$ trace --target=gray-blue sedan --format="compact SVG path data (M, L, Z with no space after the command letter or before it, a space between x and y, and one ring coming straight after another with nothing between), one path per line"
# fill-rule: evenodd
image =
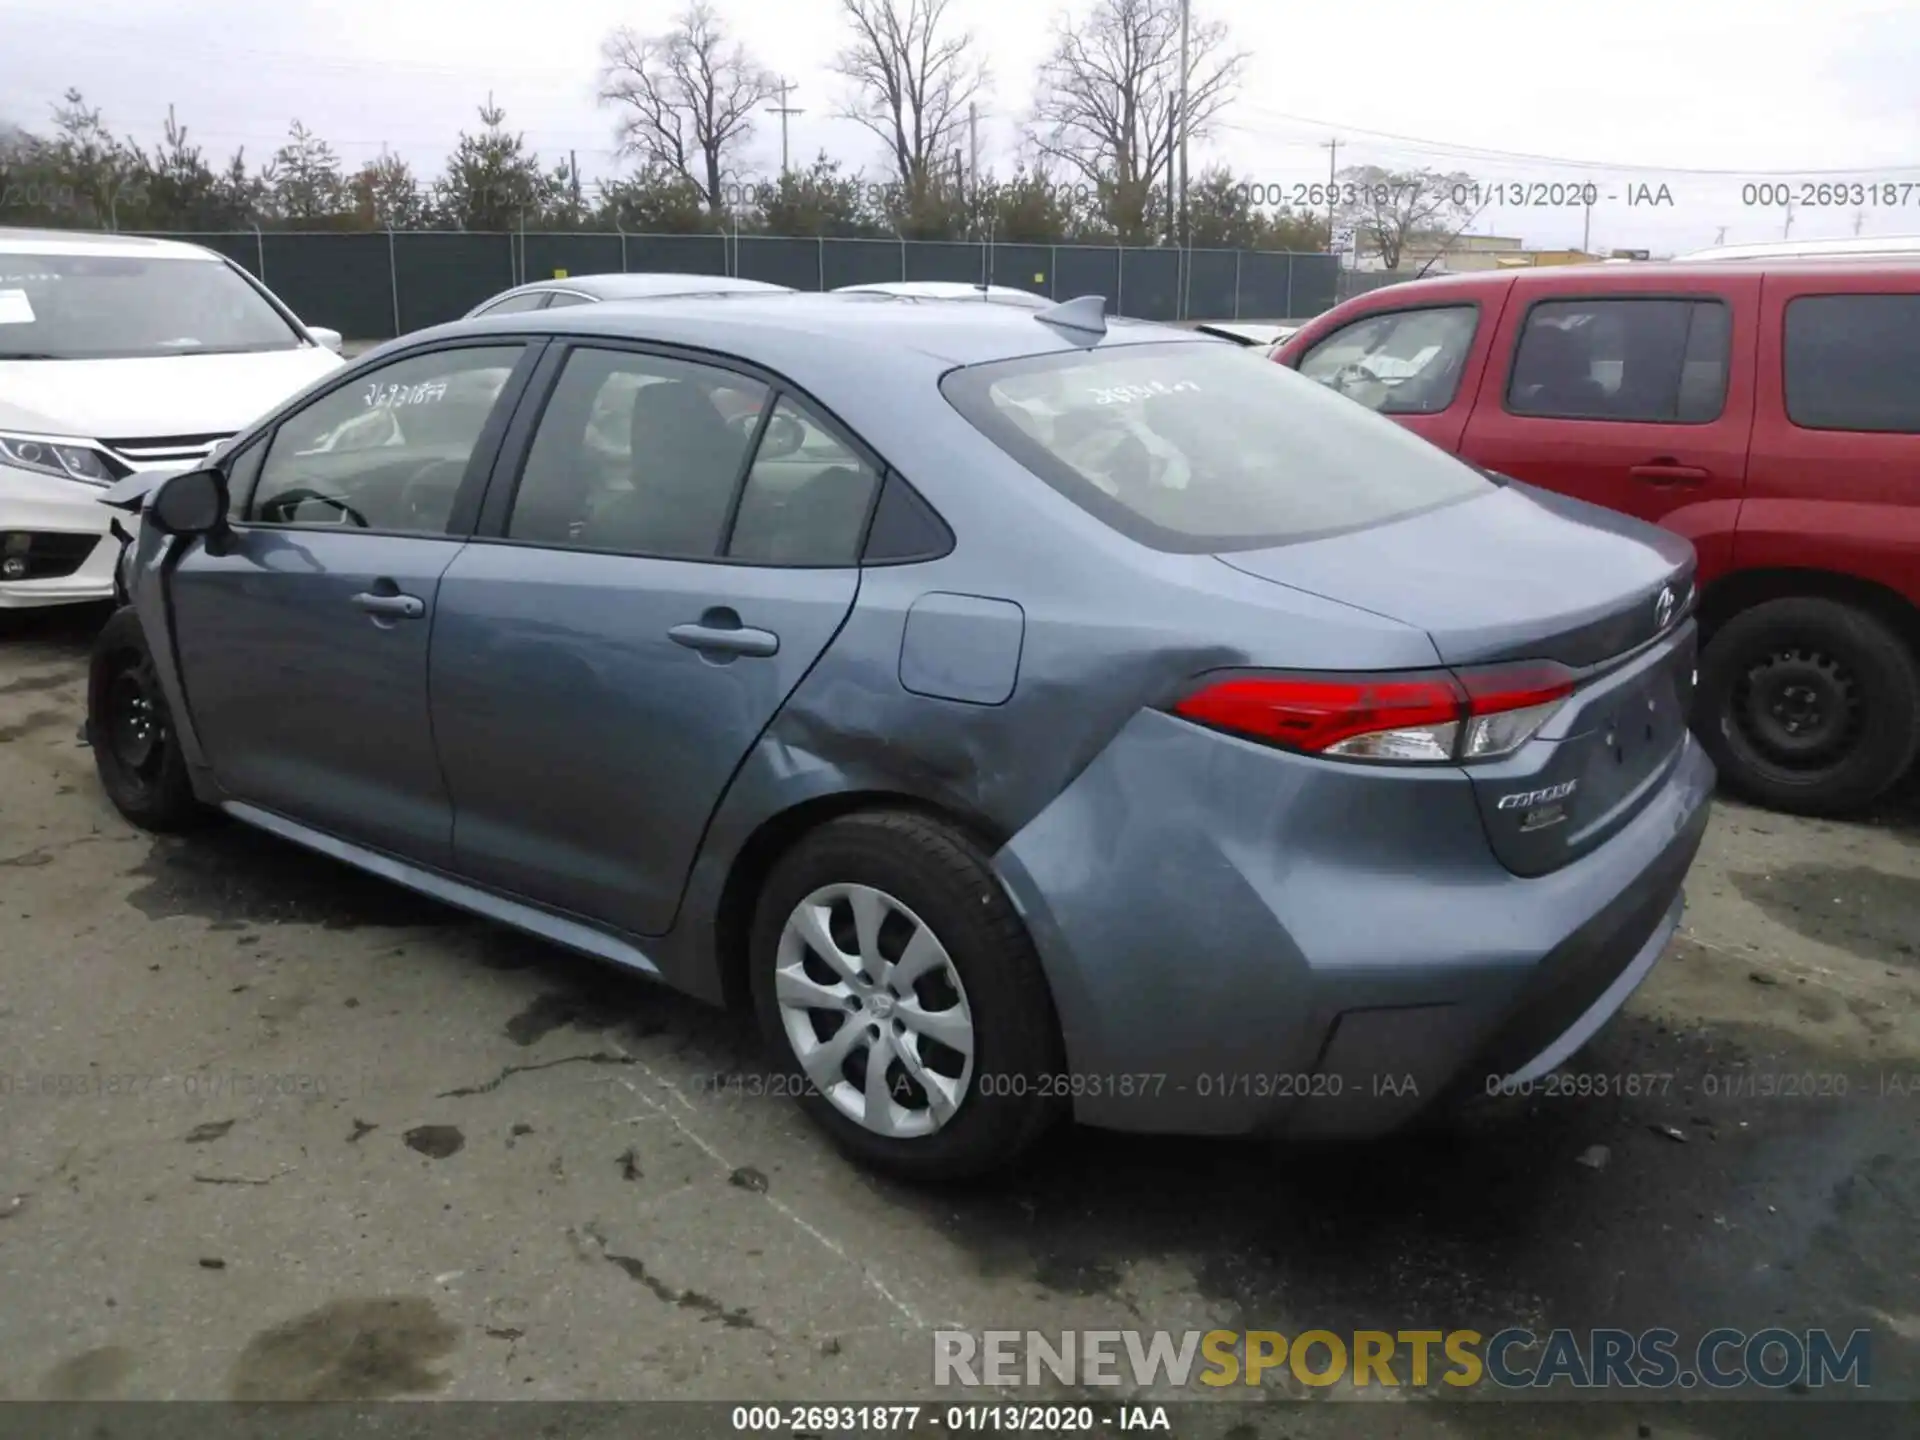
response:
M1560 1066L1624 1003L1675 931L1714 776L1685 723L1694 679L1693 553L1676 535L1475 471L1376 415L1225 341L1104 317L1097 298L1047 308L776 293L607 303L467 320L391 342L252 425L214 465L111 500L146 512L123 571L130 603L107 623L93 657L89 724L106 793L138 825L171 830L219 813L712 1001L752 1005L799 1102L850 1153L910 1176L959 1176L1008 1163L1063 1116L1135 1131L1361 1136L1390 1130L1448 1093L1514 1086Z

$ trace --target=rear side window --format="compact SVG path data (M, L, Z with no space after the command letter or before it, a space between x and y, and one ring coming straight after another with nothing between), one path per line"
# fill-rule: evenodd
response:
M1297 367L1303 375L1382 413L1431 414L1445 410L1455 398L1477 326L1478 308L1470 305L1393 312L1368 316L1333 332L1308 351Z
M1618 298L1541 302L1530 310L1514 357L1506 405L1512 413L1529 416L1655 423L1705 423L1718 418L1724 406L1730 355L1730 313L1719 300Z
M1428 442L1254 352L1210 343L1175 343L1079 350L955 370L942 381L943 392L960 413L1022 465L1113 528L1156 549L1184 552L1231 551L1279 544L1375 525L1490 492L1493 483Z
M869 509L880 477L865 461L788 397L781 397L764 427L742 494L728 548L731 558L768 565L845 566L857 563Z
M1784 314L1785 408L1791 421L1802 428L1920 434L1920 295L1812 295L1791 300Z
M645 353L582 348L571 354L541 418L523 469L507 528L508 538L541 545L692 559L713 559L719 554L729 512L756 431L767 388L756 379L716 367Z

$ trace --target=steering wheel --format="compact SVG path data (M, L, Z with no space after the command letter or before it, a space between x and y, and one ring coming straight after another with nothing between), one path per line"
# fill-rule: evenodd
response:
M400 509L410 522L429 522L439 520L438 507L429 508L435 491L451 492L457 490L464 477L467 465L467 459L439 458L424 462L402 485L400 495Z
M260 518L273 523L293 523L293 512L308 501L316 501L338 510L346 519L358 528L370 528L367 518L353 506L336 496L308 487L295 487L273 497L261 506Z

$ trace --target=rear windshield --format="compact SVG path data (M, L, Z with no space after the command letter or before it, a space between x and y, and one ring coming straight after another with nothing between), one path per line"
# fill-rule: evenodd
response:
M1158 550L1196 552L1259 548L1376 525L1485 493L1493 482L1398 426L1253 351L1223 343L1172 343L1047 355L956 370L941 383L947 398L968 420L1028 469L1115 529Z
M0 253L0 359L90 359L294 349L304 343L278 311L244 278L220 260L96 255Z

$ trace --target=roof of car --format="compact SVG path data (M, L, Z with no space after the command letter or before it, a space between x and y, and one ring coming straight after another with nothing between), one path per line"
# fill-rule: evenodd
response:
M662 297L468 319L407 337L408 343L442 335L496 332L554 333L633 338L718 350L779 368L794 356L840 349L846 354L918 354L950 367L1088 347L1088 337L1042 321L1038 312L1015 306L935 304L875 293L774 292ZM1228 343L1178 328L1113 317L1097 345L1184 342L1220 345Z
M559 277L530 282L505 293L512 294L550 290L574 291L603 300L703 293L782 293L788 288L775 284L733 276L668 272L614 272L608 273Z
M1920 234L1877 237L1847 237L1836 239L1795 241L1791 240L1759 242L1711 247L1676 257L1683 261L1709 260L1721 261L1799 257L1812 258L1817 257L1869 259L1920 255Z
M837 287L834 293L855 294L882 294L905 298L938 299L980 299L1017 302L1033 308L1043 307L1052 303L1047 297L1014 287L953 281L890 281Z
M151 258L202 260L220 260L217 254L203 247L177 241L116 233L0 227L0 253L145 256Z
M1565 266L1534 266L1423 277L1365 292L1368 299L1378 301L1413 292L1425 296L1455 292L1467 293L1512 286L1562 288L1584 276L1604 277L1609 285L1620 277L1651 275L1678 282L1718 280L1735 268L1759 269L1770 275L1811 276L1867 272L1877 269L1910 270L1920 266L1920 255L1877 255L1801 257L1757 256L1735 262L1731 259L1628 262L1623 266L1607 261Z

